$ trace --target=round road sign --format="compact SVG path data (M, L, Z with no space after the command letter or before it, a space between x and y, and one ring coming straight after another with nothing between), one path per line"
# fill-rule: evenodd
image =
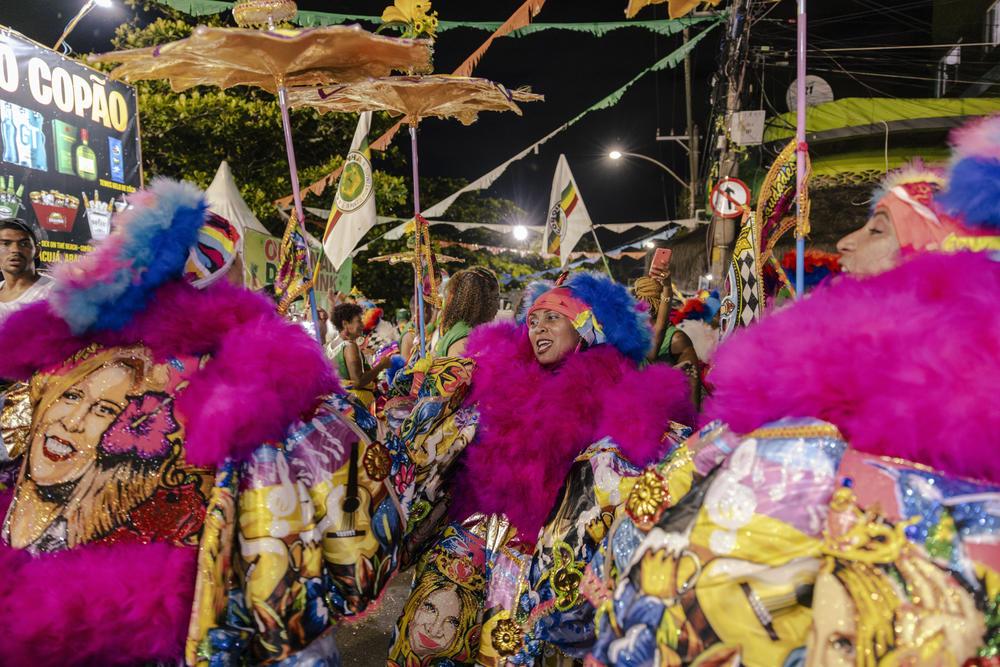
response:
M710 204L714 213L725 218L732 218L739 217L750 202L750 190L744 182L734 178L722 178L712 190L710 198Z

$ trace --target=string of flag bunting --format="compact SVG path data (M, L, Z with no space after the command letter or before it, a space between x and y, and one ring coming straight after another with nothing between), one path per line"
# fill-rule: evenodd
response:
M548 30L561 30L587 33L599 37L613 31L628 28L637 28L663 35L673 35L681 28L706 20L710 17L692 17L683 19L665 19L640 21L590 22L551 22L535 23L512 30L507 37L521 37ZM380 16L300 10L297 14L295 23L303 27L314 27L359 22L377 26L383 24ZM232 1L214 0L160 0L163 4L192 16L214 15L232 11ZM457 29L465 29L494 32L504 23L497 21L457 21L439 20L435 32L440 33Z
M647 74L676 67L693 48L712 30L726 20L728 13L723 12L716 16L676 19L672 22L684 22L688 25L707 22L707 26L687 42L657 62L641 71L629 81L582 111L571 119L493 169L436 204L422 211L426 218L441 216L462 193L489 188L506 170L509 166L533 153L541 146L557 135L575 124L592 112L612 107L618 103L632 85ZM338 168L301 190L302 197L308 192L318 196L339 177L343 167ZM372 150L381 151L385 149L401 125L402 120L369 145ZM275 202L279 207L287 208L294 198L290 195ZM679 23L677 31L683 30L684 25Z

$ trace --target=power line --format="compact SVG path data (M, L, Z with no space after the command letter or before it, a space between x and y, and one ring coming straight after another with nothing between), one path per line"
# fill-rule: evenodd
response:
M869 72L849 72L843 69L843 73L852 74L862 76L868 76L895 79L904 79L926 81L935 82L939 80L934 77L922 77L910 75L892 74L885 74ZM949 79L947 83L960 83L971 84L982 83L982 80L969 80ZM839 70L828 68L812 68L813 71L832 72L839 72Z
M915 49L952 48L957 46L960 47L997 46L997 42L960 43L915 45L893 46L853 47L832 48L826 49L821 48L807 49L807 51L841 52L858 51L883 51Z

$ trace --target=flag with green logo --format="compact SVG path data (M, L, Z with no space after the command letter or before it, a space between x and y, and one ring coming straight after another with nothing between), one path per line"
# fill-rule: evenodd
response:
M335 269L339 269L363 237L376 224L376 213L371 162L371 153L368 140L371 120L371 111L361 113L353 140L339 182L334 205L331 210L323 240L325 254Z
M568 264L570 254L581 237L591 229L592 223L564 154L560 154L551 188L548 219L543 236L542 251L559 255L563 266Z

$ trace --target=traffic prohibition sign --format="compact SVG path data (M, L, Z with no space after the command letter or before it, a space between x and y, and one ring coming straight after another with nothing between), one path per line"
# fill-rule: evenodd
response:
M714 213L724 218L734 218L740 216L749 203L750 199L750 189L744 182L734 178L722 178L713 189L710 196L710 204Z

